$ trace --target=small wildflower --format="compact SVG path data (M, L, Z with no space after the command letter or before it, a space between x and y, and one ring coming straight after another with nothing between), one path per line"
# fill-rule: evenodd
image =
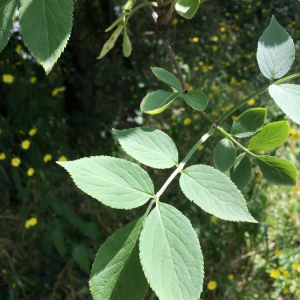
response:
M228 279L232 281L234 279L234 275L233 274L229 274L228 277Z
M37 218L32 218L28 220L25 222L25 228L27 229L31 227L36 225L37 223Z
M25 140L21 143L21 147L25 150L27 150L30 146L30 141L29 140Z
M199 114L194 114L193 117L194 121L195 120L199 119Z
M172 21L173 26L174 25L177 25L178 21L177 17L176 19L175 17Z
M212 49L215 53L216 52L218 51L218 46L213 46Z
M189 125L191 123L191 119L187 117L188 118L185 118L183 122L185 126L186 125Z
M2 78L4 83L11 84L14 80L14 76L13 76L9 74L4 74Z
M286 278L290 277L290 272L286 270L283 271L283 276Z
M52 96L56 96L60 93L65 91L66 87L65 89L65 86L64 86L57 88L52 91Z
M32 176L34 173L35 172L33 168L29 168L27 172L28 177L29 176Z
M275 278L273 279L277 279L280 275L280 272L278 270L274 269L272 269L270 273L270 277Z
M199 151L202 151L204 148L203 144L202 146L201 144L198 148Z
M30 78L30 83L33 84L37 81L37 77L33 76Z
M291 128L290 129L289 133L292 135L296 135L297 133L295 129Z
M68 161L68 159L64 156L60 156L58 160L59 161Z
M217 288L217 284L216 281L209 281L208 285L207 286L208 289L211 290L215 290Z
M16 288L16 283L12 283L12 288L16 289L14 288Z
M21 164L21 162L20 158L16 157L12 159L11 162L12 166L17 167Z
M285 295L289 294L289 289L287 288L286 287L283 291L284 296Z
M208 70L208 67L207 66L203 66L202 70L205 74Z
M33 136L37 133L37 129L36 128L32 128L29 132L28 134L31 136Z
M21 45L17 45L15 49L15 50L18 54L22 49L22 46Z
M300 269L300 264L298 263L293 263L292 265L292 269L296 270Z
M236 84L237 81L235 77L231 77L230 82L230 84Z
M253 99L250 100L246 103L250 106L254 105L255 104L255 100Z
M216 36L214 36L213 39L214 42L217 42L218 41L218 37Z
M234 122L237 118L237 116L233 115L232 118L232 119Z
M236 41L236 37L234 35L232 38L232 41Z
M194 37L193 39L192 37L192 40L194 43L199 42L199 38L198 37Z
M198 71L199 69L198 65L197 67L196 65L194 68L195 71Z
M280 250L276 249L275 251L275 255L279 257L281 253Z
M50 154L46 154L44 157L44 162L47 162L52 160L52 155Z
M260 177L258 177L254 180L258 183L260 183L262 180L262 178Z
M4 160L6 157L5 153L3 152L1 153L0 154L0 160Z
M221 27L220 29L220 33L221 31L222 33L226 31L225 27Z
M216 217L212 215L211 217L210 215L210 221L213 223L217 221L217 217Z
M203 61L200 61L199 64L199 66L203 66L204 62L203 64Z
M213 111L212 114L213 116L217 116L218 115L216 111Z
M176 120L177 116L177 114L176 116L175 114L171 116L171 120Z

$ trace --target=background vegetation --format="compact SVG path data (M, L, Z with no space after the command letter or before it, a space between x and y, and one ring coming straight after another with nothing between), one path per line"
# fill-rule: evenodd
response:
M111 128L123 129L143 125L149 125L167 132L174 139L182 158L201 135L206 132L207 126L198 115L181 102L176 103L166 112L156 116L142 115L138 106L146 93L163 85L153 76L149 66L159 66L173 71L163 46L157 37L150 19L142 9L130 19L130 35L134 50L130 58L123 58L121 40L103 60L95 60L108 36L104 31L117 17L122 1L76 1L72 35L67 47L54 69L48 76L30 55L21 39L16 18L13 37L0 56L0 175L0 299L91 299L87 284L92 261L99 247L111 233L143 214L144 207L132 211L114 210L85 195L74 186L66 172L56 164L55 160L73 160L84 156L101 155L125 157L112 134ZM205 259L205 280L202 299L300 299L300 187L284 188L268 185L256 168L245 191L250 212L260 224L244 224L222 221L202 211L185 199L176 181L166 191L163 201L173 204L190 218L199 236ZM258 38L269 23L272 15L286 28L294 40L297 52L293 71L299 71L300 3L295 0L241 1L205 0L195 17L190 21L175 15L170 26L170 37L190 89L201 88L210 98L207 114L217 117L239 100L267 83L260 73L256 61L256 51ZM291 123L291 134L284 146L276 150L276 155L288 159L299 167L299 128ZM266 94L249 101L242 111L255 106L268 108L267 123L287 118ZM213 165L212 150L221 137L216 134L199 149L192 162ZM156 171L148 168L158 189L170 171ZM150 289L146 299L156 299ZM224 126L230 128L234 115Z

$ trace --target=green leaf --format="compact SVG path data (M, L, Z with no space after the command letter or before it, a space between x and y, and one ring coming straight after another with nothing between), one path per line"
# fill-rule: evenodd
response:
M195 165L183 170L180 179L180 187L187 198L194 202L204 210L207 212L212 214L221 219L232 221L244 221L256 223L257 222L249 213L246 204L246 202L241 193L227 176L215 169L209 166L199 165Z
M245 188L251 177L251 164L250 160L244 152L243 154L239 155L236 159L233 166L230 171L230 177L233 182L238 188L241 191Z
M173 74L162 68L155 67L151 67L151 69L155 76L163 82L171 86L177 90L177 91L182 92L182 88L180 83L179 81Z
M190 19L192 18L198 9L200 4L200 0L178 0L176 4L175 8L178 14L179 14L185 18Z
M233 144L229 139L225 138L220 141L219 142L214 149L214 161L216 168L222 172L225 172L231 168L235 161L236 155L236 150Z
M82 244L78 244L74 246L72 250L72 255L77 264L79 265L81 269L82 269L89 274L90 266L89 248Z
M115 30L110 37L106 42L103 47L100 54L97 58L98 59L100 59L104 57L114 46L116 41L124 28L124 26L123 24L119 24L119 25Z
M192 91L185 94L181 94L181 96L187 103L190 106L194 109L198 111L203 111L207 107L208 101L207 97L203 92L199 91Z
M106 32L108 32L115 28L120 22L124 20L124 16L125 17L130 13L128 12L123 12L120 17L111 24L105 31Z
M286 140L289 135L289 131L290 129L289 125L287 121L281 121L277 122L271 123L263 127L261 131L251 138L248 148L250 151L254 151L271 150L280 146Z
M123 53L125 57L129 57L131 54L132 50L132 46L129 38L127 32L126 28L124 29L123 46Z
M283 84L279 85L271 85L269 88L269 92L271 96L276 103L282 110L286 115L296 123L300 125L300 85L290 84Z
M283 159L278 158L270 156L263 156L261 155L256 157L257 158L257 162L265 178L272 183L278 185L296 185L297 179L297 171L295 167L289 162Z
M0 52L1 52L8 42L11 35L11 33L13 26L13 18L18 4L18 0L2 0L0 6Z
M239 116L233 123L231 131L231 134L239 138L243 138L251 136L257 132L264 124L266 119L267 111L265 108L254 108L246 111Z
M264 76L272 80L276 78L280 78L284 76L289 70L295 58L295 51L294 44L292 39L286 31L277 21L273 15L270 24L263 34L260 38L258 43L257 58L258 63L260 70Z
M141 263L147 279L151 287L160 300L195 300L199 298L202 291L203 279L203 259L197 235L191 225L190 221L179 211L175 208L167 204L158 202L156 208L151 212L146 221L140 237L140 253Z
M20 0L20 26L24 42L33 56L42 64L47 74L49 73L60 56L64 49L70 36L73 22L73 0Z
M161 169L168 168L172 167L178 163L178 152L176 146L173 141L168 135L161 131L153 128L145 127L140 128L136 128L125 130L113 130L116 136L123 149L131 156L140 162L148 166Z
M55 224L52 229L51 231L51 235L52 241L60 256L64 257L66 253L65 239L63 233L63 229L59 224Z
M145 98L142 100L141 105L141 110L146 113L151 114L158 114L168 108L168 107L172 102L178 95L178 93L176 93L164 90L158 90L151 93L147 94Z
M96 256L92 269L89 283L92 296L94 300L143 300L148 289L148 285L141 266L139 258L139 245L138 240L143 223L143 219L138 219L117 231L102 244Z
M148 174L139 166L133 163L124 160L111 157L101 156L96 156L88 158L84 158L72 161L62 162L57 162L69 172L76 185L83 191L106 205L114 208L129 209L140 206L147 202L149 198L154 196L154 186Z

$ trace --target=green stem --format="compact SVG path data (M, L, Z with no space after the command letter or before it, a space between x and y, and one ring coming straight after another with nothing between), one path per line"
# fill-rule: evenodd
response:
M277 85L285 82L289 80L290 80L300 77L300 73L297 73L293 74L284 78L280 79L273 83L273 84Z
M215 128L211 128L206 134L202 136L199 140L191 149L182 161L181 164L185 165L187 162L196 151L199 147L202 144L215 132Z
M256 155L254 154L242 145L232 137L232 135L227 132L223 129L221 127L217 126L216 129L219 131L235 144L243 150L250 155L254 157L256 157Z
M155 203L157 201L154 199L152 200L151 201L144 215L143 216L143 224L145 223L146 219L149 214L152 207Z

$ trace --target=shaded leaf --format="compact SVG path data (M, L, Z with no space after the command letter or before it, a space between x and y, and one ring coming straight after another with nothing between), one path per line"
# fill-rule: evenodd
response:
M108 206L115 208L123 208L128 209L140 206L149 200L149 198L154 196L154 186L148 174L139 166L133 163L124 160L111 157L101 156L96 156L88 158L84 158L72 161L62 162L57 162L69 172L76 185L87 194L95 198Z
M295 167L289 162L283 159L278 158L270 156L265 156L259 155L261 156L257 156L257 162L265 178L272 183L278 185L295 185L297 180L297 171Z
M64 257L66 253L65 238L64 239L63 229L60 225L56 224L57 225L54 225L51 231L51 235L52 241L60 256Z
M250 151L254 151L271 150L280 146L286 140L289 135L289 131L290 129L289 125L287 121L281 121L277 122L271 123L263 127L261 131L251 138L248 148Z
M214 149L214 161L216 168L222 172L225 172L231 168L235 161L236 155L236 150L233 144L229 139L225 138L218 142L218 143Z
M267 110L264 108L254 108L246 111L239 116L233 123L231 131L231 134L239 138L243 138L251 136L254 134L264 125L267 113Z
M155 76L163 82L171 86L177 90L181 92L182 92L182 88L181 85L179 81L173 74L162 68L155 67L151 67L151 69Z
M161 169L166 168L170 168L178 163L178 152L176 146L173 141L168 135L163 132L159 130L147 127L140 128L136 128L125 130L114 130L114 132L117 137L119 142L124 150L131 156L140 162L151 167Z
M250 160L244 152L243 154L239 155L236 159L233 166L230 171L230 178L240 191L242 191L246 186L250 179L251 175L251 164Z
M190 19L192 18L198 9L200 4L200 0L177 0L175 8L178 14L179 14L185 18Z
M260 70L264 76L272 80L276 78L280 78L284 76L289 70L295 58L295 51L294 44L292 39L286 31L277 21L273 15L270 24L264 32L260 38L258 43L257 58L258 63Z
M123 53L125 57L129 57L131 54L132 50L132 46L129 38L127 32L126 28L124 31L123 44Z
M77 264L79 265L81 269L82 269L86 272L89 273L90 265L89 249L84 245L82 244L78 244L74 246L72 250L72 255Z
M73 0L46 0L42 1L38 0L20 0L20 27L24 41L24 42L35 59L41 63L47 74L49 73L60 56L64 49L70 36L73 22Z
M190 106L194 109L198 111L203 111L207 107L208 101L207 97L203 92L199 91L191 91L186 94L182 94L181 96L187 103Z
M143 219L139 219L132 222L126 226L118 230L102 244L97 253L92 269L89 283L92 296L94 300L143 300L148 289L148 285L141 266L139 258L139 244L138 240L143 223Z
M140 237L140 256L143 269L150 285L157 295L159 299L168 300L194 300L199 298L202 290L203 280L203 259L197 235L192 227L190 222L182 213L172 206L160 202L147 218Z
M244 221L256 223L256 221L250 214L247 209L246 202L241 193L227 176L215 169L209 166L199 165L194 165L183 170L180 179L180 186L186 197L194 202L204 210L212 214L221 219L232 221Z
M145 98L142 100L141 105L141 110L146 113L151 114L158 114L165 110L172 102L178 95L178 93L176 93L164 90L158 90L151 93L147 94Z

